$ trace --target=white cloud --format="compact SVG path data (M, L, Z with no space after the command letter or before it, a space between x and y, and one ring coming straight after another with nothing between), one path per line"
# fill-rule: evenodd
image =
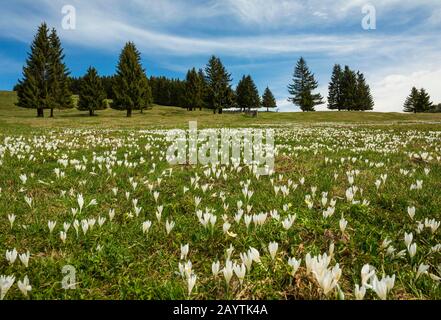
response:
M301 1L277 0L211 0L203 3L195 0L135 0L131 1L107 0L83 1L72 0L68 2L77 8L77 31L60 31L63 42L116 54L127 40L135 41L144 55L161 61L163 67L180 72L191 66L181 65L172 58L206 57L212 54L235 59L236 64L227 66L237 72L250 73L265 70L266 81L278 98L281 110L295 109L287 100L286 86L290 79L291 70L274 69L272 75L267 71L280 61L290 59L293 66L299 55L319 57L323 65L328 65L328 71L320 70L321 93L326 97L329 74L334 63L348 64L364 72L372 88L378 111L400 111L403 100L412 86L425 86L436 100L441 100L436 89L441 87L440 67L441 63L439 33L441 6L440 0L421 0L417 2L410 0L305 0ZM61 8L66 2L59 0L18 0L11 4L5 4L0 15L0 32L3 37L15 38L27 43L31 40L37 26L43 19L60 30L61 18ZM362 17L361 7L369 2L376 7L379 18L377 32L334 32L334 27L358 24ZM382 32L381 21L396 19L397 26L409 20L417 10L425 10L428 19L420 19L419 24L393 33ZM310 64L311 69L316 72L316 65Z
M412 87L425 88L431 96L432 100L436 103L441 103L440 78L441 80L441 68L437 69L429 70L423 70L406 73L397 73L388 75L379 81L374 83L373 90L374 96L378 110L389 112L402 112L404 102L406 98L410 93Z

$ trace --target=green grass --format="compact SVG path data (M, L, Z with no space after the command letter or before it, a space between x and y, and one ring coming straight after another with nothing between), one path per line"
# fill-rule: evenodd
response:
M29 299L338 299L337 289L326 296L313 275L308 274L305 263L306 254L316 255L326 253L332 243L336 246L329 266L339 265L343 272L338 284L347 299L354 299L354 286L361 283L361 270L365 263L375 267L377 276L396 275L395 285L388 295L388 299L441 299L441 289L437 277L441 276L441 253L433 250L440 242L441 227L433 234L428 227L417 233L417 221L428 219L441 220L441 125L427 121L439 121L438 115L413 115L364 113L260 114L258 120L237 115L213 115L206 111L190 113L176 108L159 107L130 119L124 118L124 113L108 110L100 112L98 117L90 118L74 110L56 112L56 119L35 119L34 111L14 108L14 95L0 92L0 275L14 275L16 280L5 299L25 299L15 283L28 275L32 288ZM276 126L278 152L275 164L275 175L256 177L248 167L217 166L210 168L202 166L171 166L164 158L169 143L164 136L167 132L150 129L186 127L189 119L197 119L201 127L222 127ZM231 246L235 247L230 259L241 264L240 254L254 246L261 254L261 263L254 263L241 286L235 274L227 288L222 272L216 278L211 271L212 262L218 261L225 267L226 251ZM239 223L234 222L239 200L244 210L251 204L250 216L277 210L281 217L279 221L269 215L263 226L245 225L243 216ZM65 244L59 238L64 224L106 217L105 223L84 233L80 226L77 232L70 226ZM187 296L187 283L179 274L179 263L191 260L197 281L191 296ZM196 216L195 196L201 197L200 210L210 209L218 219L213 229L205 229ZM64 275L61 271L66 264L76 268L77 289L65 291L61 286ZM5 258L5 252L14 248L21 254L29 250L31 256L27 269L18 259L11 265ZM346 173L359 170L354 183L359 189L353 203L346 200L346 191L350 186ZM412 232L417 248L416 257L410 258L403 240L405 232ZM292 277L288 257L303 259L298 272ZM284 230L280 224L289 214L298 216L290 230ZM334 215L326 219L322 216L332 198L337 201ZM269 242L277 242L279 247L275 260L271 259L268 249ZM81 193L86 201L83 209L74 216L71 209L80 207L76 199ZM396 250L394 255L388 255L381 245L386 238ZM180 260L180 246L190 244L188 259ZM244 199L243 188L247 183L254 193L250 200ZM152 222L149 234L142 234L142 223L148 220ZM349 222L345 233L340 232L339 223L342 216ZM421 263L429 266L428 273L415 277ZM387 173L386 183L377 190L374 182ZM273 186L289 188L289 195L276 194ZM418 179L424 181L422 190L409 190ZM223 233L224 218L230 223L232 235ZM427 151L430 158L422 160L410 155ZM409 206L417 207L414 221L406 213ZM169 235L166 231L166 221L173 221L176 225ZM48 231L48 220L57 222L53 234ZM379 299L372 290L368 290L365 299ZM155 214L159 205L164 207L160 222ZM313 196L313 205L309 209L304 198ZM321 203L323 191L328 193L326 206ZM8 218L11 214L16 216L12 229ZM109 217L109 209L116 210L113 222ZM33 198L31 207L25 201L24 196ZM136 216L133 202L142 210ZM28 178L24 184L19 177L24 174ZM98 204L88 206L93 198ZM62 170L59 178L54 169ZM403 257L395 255L404 249ZM159 192L158 201L154 197L154 192Z
M16 100L15 93L2 91L0 95L0 111L2 115L0 119L0 126L12 128L16 127L39 128L81 128L126 129L163 128L187 127L189 121L197 120L200 126L207 127L236 127L260 125L286 125L303 123L307 124L326 123L330 122L337 123L355 123L378 124L426 122L441 122L441 114L414 114L363 112L327 112L305 113L260 113L257 119L239 114L231 114L215 115L209 110L188 112L184 109L172 107L154 106L152 110L147 111L143 114L135 113L132 118L127 119L124 112L109 109L97 112L98 117L89 117L87 112L81 112L75 109L62 111L56 110L54 119L45 118L41 119L36 118L36 110L23 109L13 106ZM50 113L46 110L46 116Z

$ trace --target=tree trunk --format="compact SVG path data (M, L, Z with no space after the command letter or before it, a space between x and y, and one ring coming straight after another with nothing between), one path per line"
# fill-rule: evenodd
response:
M94 111L91 109L90 108L89 113L89 114L91 118L94 114Z
M142 111L139 113L143 114L143 108L139 109Z
M269 112L269 108L267 108L267 112Z
M127 109L127 117L131 117L132 115L132 109Z
M51 118L53 118L54 117L53 112L53 108L51 108L50 117Z
M213 109L213 114L216 114L216 109Z
M219 114L223 114L223 109L221 107L219 110Z
M37 110L37 117L40 118L44 118L44 109L40 108L38 109Z

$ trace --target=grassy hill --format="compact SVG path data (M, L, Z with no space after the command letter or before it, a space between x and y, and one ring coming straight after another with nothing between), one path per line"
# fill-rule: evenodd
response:
M37 128L88 128L92 127L97 128L127 129L132 128L138 129L156 127L156 128L187 127L188 121L197 120L200 127L210 127L229 126L233 127L259 125L281 125L303 123L325 123L329 122L340 123L355 123L378 124L426 122L441 122L441 114L413 114L366 112L327 112L305 113L260 113L257 119L240 114L231 114L215 115L209 110L189 112L184 109L172 107L156 106L143 114L135 113L132 118L126 118L124 112L109 109L97 112L98 117L89 117L87 112L81 112L75 109L71 110L55 110L55 119L48 118L40 119L36 118L36 111L32 109L23 109L15 106L16 96L15 92L0 91L0 128L32 127ZM47 110L44 115L48 116L49 112Z

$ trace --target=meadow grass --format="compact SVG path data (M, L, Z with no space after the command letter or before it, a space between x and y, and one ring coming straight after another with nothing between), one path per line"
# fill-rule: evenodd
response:
M420 122L441 122L441 114L410 114L366 112L327 112L305 113L271 113L261 112L256 119L242 114L231 114L213 115L212 111L208 110L189 112L182 108L158 106L154 105L152 110L145 111L143 115L136 111L131 118L125 118L125 112L108 109L97 112L97 117L89 117L88 112L81 112L76 109L66 110L55 110L55 118L51 119L47 118L40 119L36 117L36 111L31 109L24 109L13 106L16 100L16 93L0 91L0 128L18 128L22 129L31 128L83 128L106 129L140 129L163 128L187 128L189 121L197 120L201 127L236 127L259 126L271 126L299 124L337 123L348 124L360 123L371 124L412 124ZM46 118L50 112L46 110Z
M362 285L361 270L366 263L375 268L378 278L395 275L395 285L388 295L389 299L441 299L440 228L434 231L427 220L441 221L441 128L439 115L410 115L373 113L259 114L258 119L232 114L213 115L208 111L190 113L178 108L158 107L127 120L121 112L106 110L91 118L77 111L57 111L54 119L36 119L34 110L13 108L14 95L2 92L0 98L0 275L15 276L17 281L28 275L32 288L27 298L40 299L338 299L338 290L348 299L355 299L354 284ZM201 127L275 127L277 151L274 176L256 176L248 166L171 166L165 159L168 131L157 129L184 128L195 118ZM336 286L327 296L314 275L307 270L304 259L308 253L314 256L325 253L331 255L330 268L338 263L343 272ZM261 263L253 263L241 285L235 274L227 287L222 271L216 277L212 273L212 262L220 261L221 271L229 258L240 266L240 253L245 253L252 247L260 251ZM76 268L76 290L64 290L61 285L64 275L61 271L66 264ZM189 297L187 290L187 281L180 272L179 265L192 261L191 272L197 275L196 285ZM20 254L30 251L29 267L25 267L18 259L12 264L5 259L5 252L15 248ZM196 214L198 210L213 214L217 219L213 228L204 228ZM418 249L412 259L404 242L405 233L411 233ZM268 215L261 227L253 222L247 227L244 221L246 215L255 216L261 213ZM6 295L5 299L26 299L15 283ZM288 257L303 259L299 269L293 276ZM291 228L284 230L281 222L291 215L297 217ZM269 242L277 242L279 246L274 260L270 257ZM70 224L65 243L59 238L65 222ZM322 212L332 208L330 200L336 201L334 214L325 219ZM181 260L181 247L189 243L189 255ZM82 210L73 214L72 209L79 209L78 195L85 197ZM142 226L145 221L153 222L150 231L143 233ZM365 299L378 299L376 292L368 289ZM349 223L343 233L338 224L343 217ZM165 222L175 222L175 227L167 234ZM417 277L420 265L427 265L429 270ZM408 215L408 207L415 207L415 218ZM419 181L423 181L422 189L410 190ZM244 213L238 223L234 218L241 209ZM250 198L244 196L244 189L255 192ZM355 191L354 199L348 199L348 189ZM164 210L159 221L156 214L162 205ZM228 234L223 229L225 221L231 225ZM48 221L57 222L51 234ZM284 187L290 193L285 195L278 188ZM97 223L100 217L106 219L102 226ZM233 246L234 250L228 257L227 249ZM385 248L381 247L385 240L391 241ZM116 210L112 221L109 210ZM16 216L11 228L10 216ZM33 199L29 206L24 197ZM74 226L75 220L79 223L77 232ZM195 197L201 197L198 206Z

